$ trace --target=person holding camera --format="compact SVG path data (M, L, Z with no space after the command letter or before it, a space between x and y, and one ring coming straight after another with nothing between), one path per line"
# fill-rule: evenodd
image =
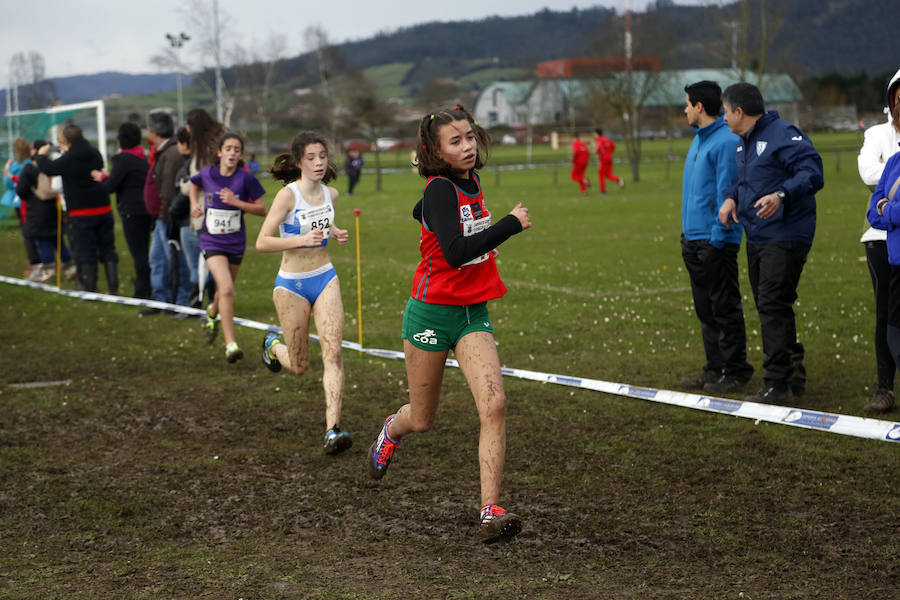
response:
M84 290L93 292L97 291L98 261L104 265L109 294L118 295L118 255L115 248L114 219L108 193L92 178L91 171L103 169L103 159L99 151L88 143L81 128L76 125L66 125L60 133L58 140L62 155L53 161L48 157L51 149L49 144L42 145L35 156L35 161L41 172L49 176L60 176L69 217L69 232L79 280Z

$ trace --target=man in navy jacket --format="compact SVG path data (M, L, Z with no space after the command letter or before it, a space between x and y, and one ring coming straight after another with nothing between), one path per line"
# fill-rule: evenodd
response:
M736 223L728 227L718 221L718 212L725 198L725 194L737 181L735 153L739 140L719 115L721 110L721 89L716 82L701 81L685 87L686 99L684 112L688 122L696 132L685 161L683 183L681 250L690 281L695 311L700 322L706 363L698 376L685 378L680 382L683 388L722 394L735 392L743 388L752 376L754 369L746 360L746 333L739 282L737 260L743 233L742 227Z
M794 308L800 276L814 237L816 216L815 193L824 186L822 159L810 141L798 127L781 119L776 111L765 111L762 95L757 87L748 83L737 83L728 87L723 94L726 121L733 132L742 138L736 150L738 181L727 193L719 213L722 224L741 223L747 235L748 273L761 323L764 356L765 385L757 394L744 398L749 401L781 404L805 392L806 374L803 364L804 348L797 340Z

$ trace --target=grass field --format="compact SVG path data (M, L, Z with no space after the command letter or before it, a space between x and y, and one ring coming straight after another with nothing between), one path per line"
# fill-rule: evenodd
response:
M525 517L525 531L511 544L483 547L475 539L478 498L477 415L460 373L448 370L438 422L430 433L406 438L384 480L368 480L363 457L382 420L405 400L404 364L345 350L346 387L342 425L354 435L354 448L334 459L321 454L324 406L317 346L307 375L270 374L258 361L259 331L238 328L237 336L248 357L235 365L225 364L221 345L206 346L196 324L160 316L138 319L135 308L83 301L0 283L0 598L511 598L847 598L889 598L900 585L900 500L896 492L900 448L891 444L723 416L582 390L508 379L508 455L501 503ZM582 197L563 169L544 168L482 173L486 197L496 216L523 200L535 226L500 246L500 270L510 292L490 306L501 360L506 366L671 389L702 365L702 346L679 248L681 165L656 160L643 165L641 182ZM825 188L818 196L818 229L799 289L798 332L807 349L808 390L796 406L860 416L874 384L872 293L860 238L867 198L851 155L827 151ZM364 174L358 195L338 201L338 223L354 232L352 208L361 208L364 346L399 350L401 317L418 255L416 226L409 214L423 183L411 174L386 174L382 193L374 193L374 176ZM248 252L237 281L237 315L275 324L270 292L280 258ZM352 245L329 248L341 280L346 316L345 338L357 340L355 252ZM7 219L0 230L0 274L20 276L25 262L17 226ZM745 277L742 281L755 390L762 383L759 323ZM130 291L132 264L120 237L123 288ZM68 379L65 386L21 388L10 384ZM824 148L841 148L846 140L819 136L813 141ZM262 220L248 216L252 240ZM515 150L503 149L503 162L516 162Z

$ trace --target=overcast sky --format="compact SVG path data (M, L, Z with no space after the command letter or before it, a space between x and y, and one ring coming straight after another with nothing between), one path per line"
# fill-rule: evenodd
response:
M149 57L167 47L166 33L191 32L183 17L183 10L196 2L209 2L213 0L38 0L31 2L0 0L0 87L7 86L10 56L18 52L40 51L44 55L47 77L55 77L111 71L134 73L154 73L160 71L149 62ZM244 48L260 46L270 34L285 34L288 42L287 57L306 52L302 32L312 24L322 27L332 42L363 39L380 32L431 21L471 20L493 15L510 16L531 14L551 5L556 10L599 6L614 7L623 13L627 0L454 0L446 4L424 0L330 0L311 2L304 0L219 0L220 9L230 17L228 28ZM198 63L188 42L183 51L186 62ZM643 10L650 0L632 0L632 10ZM695 4L703 0L676 0L676 4Z

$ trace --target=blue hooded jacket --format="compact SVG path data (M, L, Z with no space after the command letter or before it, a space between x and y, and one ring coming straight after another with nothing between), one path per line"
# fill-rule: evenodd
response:
M873 227L887 231L887 246L889 263L896 266L900 264L900 211L900 189L896 191L893 200L884 205L883 216L877 213L877 204L880 199L887 198L892 187L900 175L900 152L892 155L886 163L880 179L871 197L867 217L868 221Z
M738 217L746 232L748 243L756 244L783 241L791 241L812 244L816 223L816 208L815 193L824 186L823 166L821 157L805 134L796 126L780 118L777 111L767 111L741 139L736 151L738 181L725 196L736 200ZM767 219L758 218L754 205L760 197L780 190L786 192L786 198L775 214Z
M688 151L684 166L682 212L682 228L686 240L708 239L713 246L721 248L726 244L741 244L743 230L739 223L727 228L718 220L718 212L725 198L725 192L737 182L737 169L735 159L735 149L740 140L738 136L732 133L723 118L719 117L707 126L700 128L694 127L696 134Z

